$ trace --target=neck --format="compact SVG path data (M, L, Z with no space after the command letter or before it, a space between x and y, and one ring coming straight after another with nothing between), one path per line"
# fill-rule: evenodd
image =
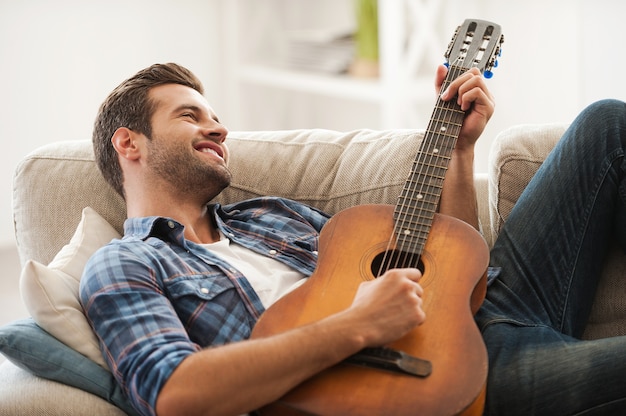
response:
M144 198L135 198L131 200L127 200L127 217L142 217L155 216L171 218L182 224L185 228L185 238L194 242L203 244L219 241L220 238L218 230L210 211L207 203L187 202L178 200L174 201L164 198L142 199Z

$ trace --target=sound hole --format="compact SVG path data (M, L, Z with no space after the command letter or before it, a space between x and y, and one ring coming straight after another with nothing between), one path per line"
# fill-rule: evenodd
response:
M390 269L395 268L408 268L406 267L418 268L424 275L424 265L420 256L414 253L395 250L381 252L375 256L372 262L371 267L372 274L376 277L380 276Z

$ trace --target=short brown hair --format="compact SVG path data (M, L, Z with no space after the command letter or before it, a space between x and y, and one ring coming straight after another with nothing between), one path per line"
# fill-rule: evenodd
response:
M149 91L156 86L167 84L179 84L192 88L202 94L204 93L203 86L197 77L189 70L175 63L168 63L164 64L155 64L138 72L115 88L101 105L95 121L92 139L96 162L106 181L124 198L123 177L117 154L111 142L113 135L118 128L125 127L151 138L151 119L157 105L148 98Z

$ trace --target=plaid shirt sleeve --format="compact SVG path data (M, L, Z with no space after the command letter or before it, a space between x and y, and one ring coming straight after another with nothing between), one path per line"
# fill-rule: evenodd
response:
M171 303L166 296L156 278L160 270L149 263L153 253L142 253L141 245L134 245L132 252L119 245L111 245L100 251L90 260L81 289L81 298L85 312L101 342L104 356L113 374L137 410L142 414L153 415L158 393L173 371L184 358L199 349L189 338Z

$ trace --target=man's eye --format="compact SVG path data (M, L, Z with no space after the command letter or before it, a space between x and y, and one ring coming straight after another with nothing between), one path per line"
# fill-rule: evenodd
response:
M194 120L196 120L196 118L194 114L192 113L184 113L180 115L183 117L190 118Z

